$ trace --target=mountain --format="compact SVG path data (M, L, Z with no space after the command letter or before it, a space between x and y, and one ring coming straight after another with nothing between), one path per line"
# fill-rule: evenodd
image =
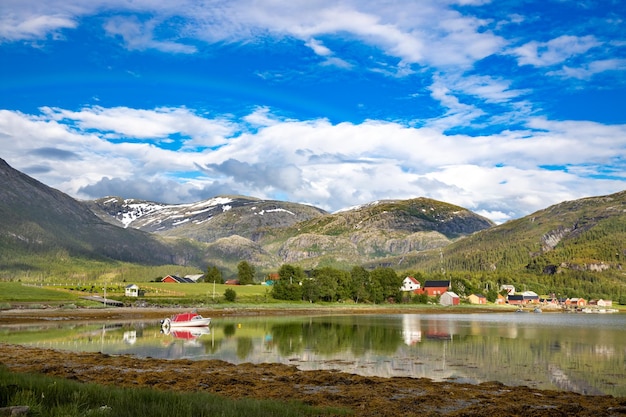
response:
M391 256L399 256L445 246L462 237L493 226L491 221L461 207L427 198L417 198L406 200L387 200L379 201L302 222L288 228L276 231L273 238L268 235L263 242L268 250L274 249L283 263L299 262L311 267L321 264L338 264L347 266L363 263L373 259L385 259Z
M53 189L10 167L4 160L0 159L0 236L1 260L4 265L10 265L19 255L28 254L36 255L61 251L69 255L97 259L112 259L124 261L150 264L185 263L195 256L189 254L146 233L137 230L120 228L102 220L84 205L60 191Z
M147 201L109 197L85 203L102 219L129 228L133 228L165 236L182 237L208 243L231 236L238 236L257 241L270 229L287 227L303 221L326 215L325 211L308 205L240 196L220 196L206 200L189 204L170 205Z
M530 273L550 275L571 271L612 271L614 276L624 276L622 270L626 256L626 190L611 195L592 197L560 203L518 219L486 229L453 243L440 251L425 252L402 258L398 257L388 260L392 266L409 265L436 272L442 268L448 271L484 271L510 273Z
M167 205L158 203L109 197L89 202L89 206L102 218L125 226L163 235L181 237L207 243L206 256L222 268L244 259L264 268L273 268L283 263L297 263L311 268L320 265L351 266L375 258L382 258L446 246L455 239L492 226L492 222L461 207L425 198L379 201L332 214L308 205L238 196L221 196L191 204Z

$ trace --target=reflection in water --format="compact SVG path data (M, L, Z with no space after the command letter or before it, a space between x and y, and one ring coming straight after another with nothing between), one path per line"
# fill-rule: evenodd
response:
M139 323L10 327L0 327L0 341L76 351L99 351L110 354L133 354L144 357L166 358L219 359L234 363L261 362L293 364L304 370L335 369L364 375L424 377L433 379L475 383L495 380L508 384L567 390L590 394L606 394L626 396L626 315L597 316L554 313L541 315L491 314L453 315L344 315L338 316L227 318L214 320L210 328L173 329L163 334L158 323Z

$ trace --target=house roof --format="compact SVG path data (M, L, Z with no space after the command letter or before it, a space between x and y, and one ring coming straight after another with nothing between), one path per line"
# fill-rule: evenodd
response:
M460 298L457 294L451 291L448 291L443 294L446 295L447 295L453 298Z
M163 279L163 280L169 277L180 283L196 283L193 280L188 278L176 276L177 275L169 275L164 278Z
M125 287L126 288L128 289L133 288L137 288L139 287L135 284L130 284Z
M409 276L407 276L404 280L410 279L409 280L416 284L420 284L420 282L413 277Z
M192 281L196 282L200 279L204 277L204 274L195 274L193 275L187 275L184 277L192 280Z
M450 285L450 281L448 280L437 280L433 281L426 281L424 284L424 288L428 288L437 287L437 288L444 287L448 288Z

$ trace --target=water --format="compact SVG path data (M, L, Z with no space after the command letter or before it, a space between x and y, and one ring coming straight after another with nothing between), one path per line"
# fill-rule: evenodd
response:
M40 347L78 351L97 351L109 354L132 354L142 357L164 358L219 359L234 363L282 363L294 365L303 370L337 370L369 376L400 376L473 383L496 381L509 385L524 385L538 388L567 390L587 394L606 394L626 397L626 314L537 314L484 314L325 315L321 316L216 318L209 329L163 334L158 322L94 323L57 323L44 326L0 326L0 342L16 343Z

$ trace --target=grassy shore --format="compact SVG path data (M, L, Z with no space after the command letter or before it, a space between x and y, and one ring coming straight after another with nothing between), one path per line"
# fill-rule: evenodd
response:
M62 378L12 372L0 365L0 416L2 407L28 407L30 415L45 417L113 416L118 417L140 417L235 416L263 417L270 416L305 416L348 415L350 410L336 408L308 406L300 402L251 399L253 398L234 399L204 392L180 392L166 391L148 388L122 388L114 386L89 383L81 383Z

